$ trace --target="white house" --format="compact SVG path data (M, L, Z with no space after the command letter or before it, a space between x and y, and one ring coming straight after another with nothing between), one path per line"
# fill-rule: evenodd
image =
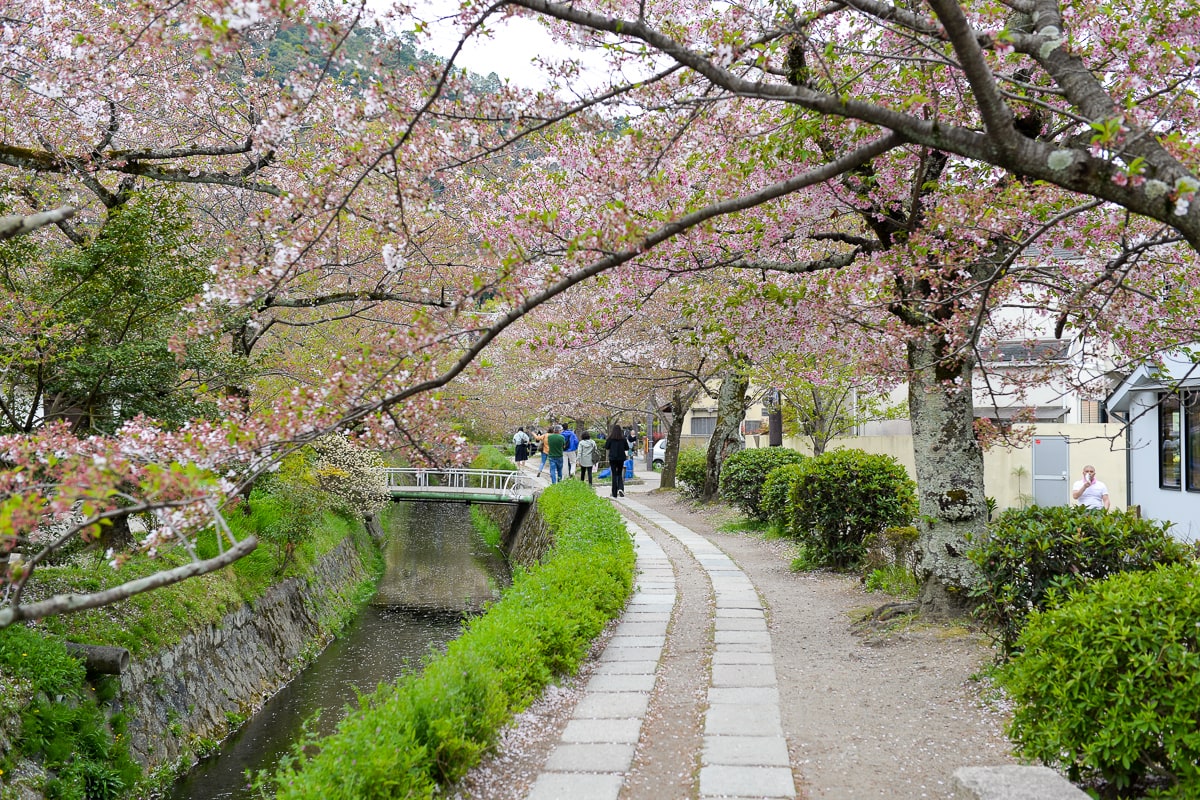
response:
M1165 357L1161 366L1145 365L1139 367L1114 390L1107 403L1109 410L1128 424L1127 483L1130 503L1140 505L1143 516L1173 522L1173 534L1186 541L1200 539L1200 364L1188 350L1179 350Z

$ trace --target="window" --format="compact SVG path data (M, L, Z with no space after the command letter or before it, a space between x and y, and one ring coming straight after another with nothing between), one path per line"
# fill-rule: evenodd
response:
M746 419L744 422L744 433L747 435L758 434L762 432L763 428L762 419L756 420Z
M701 416L693 415L691 419L691 435L698 436L711 436L715 429L716 416Z
M1181 425L1181 417L1179 396L1162 394L1159 401L1160 487L1167 489L1179 489L1181 485L1181 453L1180 449L1181 441L1180 431Z
M1200 391L1192 390L1183 393L1184 413L1184 426L1186 447L1185 451L1186 465L1186 488L1190 491L1200 491Z

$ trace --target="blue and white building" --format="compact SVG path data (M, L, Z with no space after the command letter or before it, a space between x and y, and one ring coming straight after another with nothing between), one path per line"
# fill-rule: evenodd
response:
M1140 365L1111 394L1107 403L1110 413L1121 418L1128 426L1127 484L1130 504L1140 506L1144 517L1170 521L1174 524L1171 533L1188 542L1200 539L1200 345L1192 345L1197 350L1181 349L1165 356L1160 363Z

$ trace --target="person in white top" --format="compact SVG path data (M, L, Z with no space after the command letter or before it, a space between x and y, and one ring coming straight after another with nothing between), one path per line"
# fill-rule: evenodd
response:
M523 427L519 427L514 435L512 440L514 447L514 460L518 470L523 468L528 458L530 442L530 438Z
M1109 491L1104 483L1095 478L1095 468L1091 465L1086 465L1083 469L1083 477L1072 486L1072 498L1084 507L1097 510L1102 509L1106 511L1110 509L1110 502Z

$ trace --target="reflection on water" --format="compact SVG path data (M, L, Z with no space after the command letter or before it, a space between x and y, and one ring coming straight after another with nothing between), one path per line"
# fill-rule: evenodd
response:
M497 596L497 577L507 575L507 568L502 557L490 549L470 528L468 507L462 504L444 503L405 504L410 535L392 537L386 549L386 570L372 604L403 608L473 611Z
M303 672L275 696L216 755L202 762L175 785L170 796L176 800L208 800L214 798L251 798L244 772L271 769L299 734L304 721L320 710L320 720L309 727L321 734L331 732L359 691L366 693L400 675L407 665L415 665L433 648L441 648L459 632L463 613L495 598L509 577L503 560L472 532L466 505L442 503L405 503L394 516L386 549L386 568L373 603Z

